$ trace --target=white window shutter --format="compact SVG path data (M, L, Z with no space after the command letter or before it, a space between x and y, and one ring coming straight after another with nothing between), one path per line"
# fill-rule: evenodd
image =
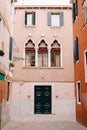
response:
M64 12L60 12L60 26L63 26L64 24Z
M48 26L51 26L51 12L48 12L47 15L48 19L47 17L48 22Z

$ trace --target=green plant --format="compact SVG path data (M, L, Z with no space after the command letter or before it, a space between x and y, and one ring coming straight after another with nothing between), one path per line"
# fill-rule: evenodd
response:
M4 54L5 54L3 50L0 50L0 56L4 56Z
M10 67L14 67L15 66L13 62L10 62L9 65Z

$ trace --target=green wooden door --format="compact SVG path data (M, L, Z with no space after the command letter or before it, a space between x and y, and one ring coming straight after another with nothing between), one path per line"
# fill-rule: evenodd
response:
M35 91L34 89L35 93L34 91L35 95L34 106L34 113L37 114L51 114L51 86L35 86Z

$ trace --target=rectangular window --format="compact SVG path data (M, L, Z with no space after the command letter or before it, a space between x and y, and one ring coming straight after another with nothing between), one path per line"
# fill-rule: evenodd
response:
M83 27L87 22L87 0L84 0L82 4L82 9L83 21Z
M30 26L31 26L35 25L35 21L36 13L34 12L26 12L25 10L25 25Z
M74 59L74 63L76 63L79 59L79 54L78 41L78 37L76 37L76 40L75 38L73 47Z
M13 42L12 44L13 40L12 37L10 37L9 42L9 60L12 60L12 50Z
M51 14L51 26L55 26L54 27L58 26L59 28L60 24L59 22L60 16L60 14Z
M87 82L87 51L86 50L84 54L84 58L85 70L85 82Z
M77 103L80 104L81 102L81 85L79 80L77 83Z
M62 12L58 13L54 13L48 12L48 26L57 27L63 26L64 22L64 13Z
M10 82L8 82L7 85L7 102L9 102L10 96Z
M75 2L73 4L73 9L72 11L73 23L76 19L77 14L78 16L78 11L77 4L77 0L75 0Z

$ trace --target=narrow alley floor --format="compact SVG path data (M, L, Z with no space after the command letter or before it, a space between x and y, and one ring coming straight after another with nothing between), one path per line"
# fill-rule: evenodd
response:
M6 124L1 130L87 130L87 128L83 126L74 120L69 119L65 120L67 119L58 119L58 121L56 117L55 119L49 116L46 118L44 117L43 119L43 115L40 119L40 116L36 116L33 121L32 116L28 121L28 118L25 118L17 119Z

